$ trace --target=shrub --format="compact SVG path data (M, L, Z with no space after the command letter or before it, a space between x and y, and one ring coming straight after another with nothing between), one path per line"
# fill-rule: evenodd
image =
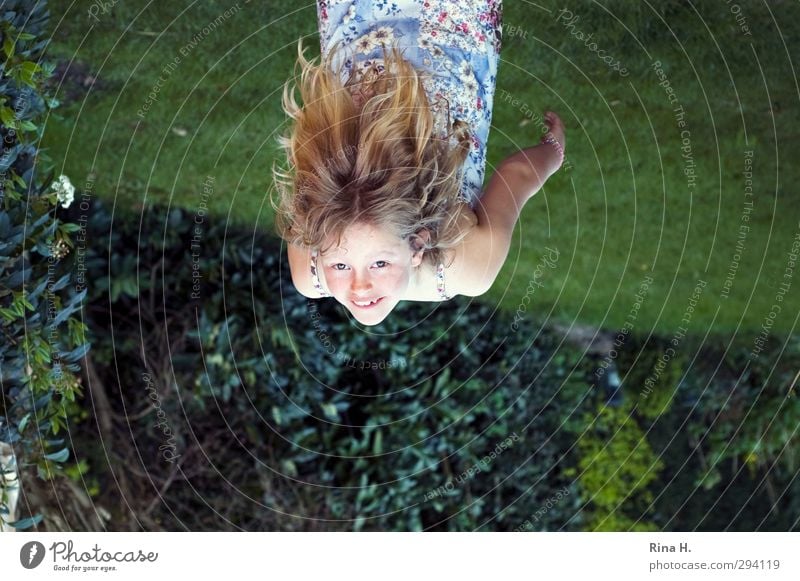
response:
M380 326L367 332L355 327L334 300L309 301L294 291L280 241L262 234L228 229L224 223L206 221L195 239L195 215L189 210L147 207L141 219L124 216L112 225L109 213L98 202L90 221L92 242L87 262L94 285L90 294L94 365L105 386L126 385L112 404L116 413L128 415L136 449L127 452L120 437L112 446L120 462L136 463L151 480L171 483L145 522L155 528L282 530L471 530L510 530L538 512L537 529L560 529L574 510L574 495L540 513L555 489L573 486L563 475L570 436L561 426L563 417L578 405L586 390L582 372L570 373L580 358L568 349L557 349L556 337L531 323L512 333L511 319L482 304L456 300L445 303L404 303ZM169 479L177 463L193 477ZM158 409L148 398L148 393L158 393ZM222 523L208 507L227 515ZM139 516L152 501L145 497ZM409 320L425 322L405 328Z
M594 414L590 413L584 416L585 431L578 438L579 461L577 470L570 468L569 473L577 476L583 497L587 499L587 529L597 531L636 531L659 530L653 524L641 521L642 508L650 505L654 497L647 486L655 480L663 466L663 462L656 457L632 413L630 403L619 406L600 405Z
M0 116L2 120L0 154L0 326L3 336L0 346L0 380L3 395L0 419L0 440L13 446L19 467L24 471L30 465L37 465L40 478L50 479L70 455L63 439L55 437L66 428L70 417L80 410L74 401L81 393L78 362L89 348L84 338L85 326L72 315L80 308L85 293L72 293L70 269L63 260L73 245L70 234L78 228L57 218L58 203L67 205L72 192L67 180L62 177L53 189L53 173L42 177L40 167L50 165L47 156L37 148L43 129L38 123L58 102L43 93L43 82L52 73L53 67L38 61L48 41L42 39L48 15L43 2L14 0L4 3L0 21L0 45L4 54L0 63ZM16 528L25 528L40 522L42 514L15 523ZM0 505L7 512L4 489Z

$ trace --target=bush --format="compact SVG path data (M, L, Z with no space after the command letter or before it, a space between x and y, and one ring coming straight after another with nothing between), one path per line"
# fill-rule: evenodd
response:
M585 431L578 438L579 463L577 471L572 469L568 472L577 476L584 498L589 499L586 507L587 529L595 531L640 531L659 530L651 523L642 521L641 517L653 501L653 496L647 485L655 480L663 467L663 462L656 457L632 413L630 403L619 406L600 405L594 414L590 413L584 416Z
M52 66L37 62L48 41L42 39L48 15L44 2L9 1L4 3L0 21L0 45L4 54L0 63L0 116L2 120L0 154L0 327L3 337L0 347L0 380L3 395L0 419L0 441L13 445L18 464L23 471L30 465L37 465L40 478L50 479L70 456L63 439L55 437L66 428L71 417L80 411L74 400L81 394L78 363L90 346L84 340L85 326L72 315L80 308L85 292L73 293L70 269L63 260L73 246L70 236L78 227L60 220L57 216L59 202L67 206L73 191L63 176L53 189L53 174L42 177L40 168L50 166L47 156L37 148L43 130L38 122L59 103L43 93L43 83L53 70ZM15 523L16 528L25 528L40 522L42 514ZM8 513L4 489L0 505Z
M126 451L121 438L112 445L118 461L136 465L152 480L171 483L145 522L155 528L279 530L471 530L511 530L538 513L534 525L540 530L561 528L575 510L576 494L541 511L556 490L573 486L563 475L571 436L561 425L564 416L579 405L586 391L583 371L570 372L580 360L575 353L557 347L557 337L531 324L513 333L510 319L481 304L457 300L441 304L403 303L387 321L367 333L355 327L333 300L309 301L294 291L280 242L263 234L230 230L221 223L203 222L198 233L193 212L147 207L141 219L124 216L112 225L109 213L98 203L92 212L88 266L93 285L90 297L94 364L104 386L123 385L113 412L129 417L136 450ZM193 476L168 480L178 464ZM208 507L227 516L222 523ZM407 321L425 321L407 330Z
M608 391L589 386L594 367L533 319L513 333L510 318L479 302L404 303L382 324L365 331L353 324L341 306L331 299L309 301L294 291L281 242L261 233L236 230L186 210L147 206L140 217L118 215L116 222L99 202L90 219L88 277L95 282L89 296L96 387L109 398L110 416L128 423L110 434L83 433L80 442L102 439L114 465L126 465L126 481L113 474L95 473L105 501L118 483L126 504L116 528L139 526L155 530L683 530L698 525L720 497L692 487L701 469L690 435L708 423L729 386L727 375L687 366L685 356L678 353L662 370L648 405L641 405L641 388L654 371L667 343L652 338L645 345L632 336L619 356L623 384L610 400ZM768 459L791 459L779 445L792 415L771 427ZM738 495L725 501L746 503L757 481L720 472ZM773 474L778 493L791 482L790 471ZM680 351L691 353L688 336Z
M659 529L680 530L774 530L783 531L795 529L800 512L797 449L799 441L800 406L789 390L800 367L800 337L791 336L784 346L777 340L757 358L751 358L752 341L740 345L687 338L681 345L680 353L672 358L656 382L648 403L641 393L646 377L655 378L654 365L665 351L666 341L632 338L619 355L627 404L638 403L635 415L658 459L663 462L662 478L648 513Z

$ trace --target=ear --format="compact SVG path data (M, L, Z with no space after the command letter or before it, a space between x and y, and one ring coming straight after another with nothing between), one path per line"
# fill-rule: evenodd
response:
M421 264L425 249L425 246L430 242L430 232L424 228L411 236L411 241L413 254L411 263L413 267L417 267Z

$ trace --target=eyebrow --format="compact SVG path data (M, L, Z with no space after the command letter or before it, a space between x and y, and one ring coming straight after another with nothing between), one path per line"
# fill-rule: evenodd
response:
M381 249L383 250L378 250L371 254L370 253L370 257L374 257L380 255L389 255L394 257L398 256L395 251L386 249ZM339 250L337 250L323 255L324 258L331 258L336 256ZM347 252L345 249L345 255Z

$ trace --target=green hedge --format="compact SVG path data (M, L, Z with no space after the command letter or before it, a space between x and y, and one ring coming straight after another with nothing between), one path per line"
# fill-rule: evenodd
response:
M763 391L764 413L781 419L767 434L756 471L733 472L723 459L741 458L763 431L742 417L722 424L715 416L732 391L731 379L713 366L725 350L693 344L688 336L668 366L658 363L668 343L665 339L630 337L618 354L620 382L596 382L599 361L564 345L561 337L530 316L515 332L511 318L482 303L459 299L443 303L404 303L379 327L360 329L334 300L305 300L291 285L285 249L273 238L260 232L234 230L196 211L147 206L139 216L110 215L101 203L92 207L87 260L93 362L117 417L126 421L111 444L112 466L101 469L102 452L93 452L100 501L110 501L117 463L136 468L141 504L124 497L140 527L169 530L673 530L723 527L781 529L800 513L795 502L789 513L769 515L769 495L747 499L762 486L764 470L775 461L770 477L778 494L793 481L792 456L779 446L789 436L796 409L780 405L776 391ZM756 361L733 401L751 397L769 363ZM739 499L746 505L743 512L705 515L709 507ZM786 359L772 377L785 382L793 363ZM89 452L98 435L87 430L80 438ZM743 369L741 355L730 351L728 366ZM703 486L710 469L719 472L718 482ZM709 426L716 435L696 442Z
M44 38L48 15L45 2L4 1L0 21L0 119L0 330L3 336L0 346L0 384L3 396L0 402L0 441L12 445L20 471L25 474L30 466L37 465L40 478L48 479L61 470L70 453L61 434L71 418L81 412L74 399L82 394L78 364L90 346L84 339L85 325L74 315L81 307L85 293L72 288L72 271L67 257L74 245L70 235L80 228L59 218L59 211L71 203L74 190L63 176L55 184L49 157L37 147L44 131L41 123L58 102L47 95L44 84L53 71L53 66L39 61L48 41ZM27 528L41 521L43 515L37 514L14 523L17 528ZM6 490L2 490L0 513L7 515Z
M574 433L562 425L565 417L578 412L589 390L583 370L569 371L580 361L576 353L557 347L558 337L531 324L513 332L510 319L479 303L457 300L442 304L404 303L380 326L368 331L355 327L333 300L308 301L292 288L284 251L275 239L259 233L226 230L225 224L204 222L198 232L193 211L148 207L140 219L125 216L114 222L102 205L96 203L91 220L91 250L87 263L93 279L90 314L94 339L93 360L109 392L122 385L116 407L138 417L130 424L145 473L164 477L189 449L195 462L216 467L195 480L173 482L158 513L166 528L214 529L231 525L214 520L207 507L234 502L230 522L241 528L420 530L514 529L538 513L535 526L541 530L558 528L576 511L577 499L572 480L563 475ZM242 489L220 492L224 475L242 461L250 467ZM294 497L296 505L283 508L292 515L264 521L280 495ZM563 501L541 513L557 489L573 490ZM147 392L158 392L158 405L147 406ZM200 500L198 490L214 498Z

